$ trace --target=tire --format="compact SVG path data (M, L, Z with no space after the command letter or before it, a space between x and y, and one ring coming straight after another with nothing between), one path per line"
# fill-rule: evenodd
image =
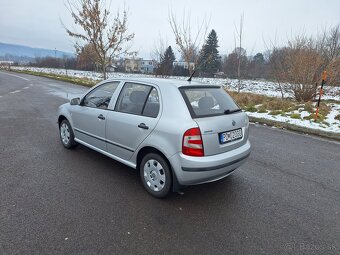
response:
M141 162L139 167L140 175L141 180L145 189L153 196L157 198L162 198L166 197L170 193L172 185L172 176L169 164L166 161L163 157L158 154L154 153L149 153L144 156Z
M70 149L75 147L79 144L74 140L74 135L73 130L69 122L65 119L60 123L59 130L60 140L64 147L68 149Z

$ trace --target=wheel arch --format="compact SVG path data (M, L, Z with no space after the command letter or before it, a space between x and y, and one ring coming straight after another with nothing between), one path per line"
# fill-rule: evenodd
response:
M72 129L74 129L73 122L71 117L69 113L67 112L62 112L59 114L58 121L58 127L60 127L60 125L63 120L67 120L71 126Z
M151 146L146 146L144 147L138 151L138 152L136 160L136 169L139 169L140 164L143 158L143 157L149 153L154 153L158 154L164 158L164 159L168 164L172 172L172 167L169 161L165 155L164 153L163 153L159 150Z
M60 128L60 125L63 120L67 120L69 123L69 120L63 115L59 115L58 120L58 125Z
M149 153L154 153L158 154L163 157L163 159L167 162L171 172L172 178L172 188L173 192L176 192L180 190L182 186L179 184L175 171L174 171L170 162L164 153L163 153L158 149L151 146L146 146L139 150L136 159L136 169L139 171L140 164L144 156L148 154Z

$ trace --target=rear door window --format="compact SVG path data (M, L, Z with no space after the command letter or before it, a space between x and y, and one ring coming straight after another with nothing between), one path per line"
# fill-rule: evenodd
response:
M115 110L121 112L132 114L139 115L156 118L158 114L160 105L158 91L153 87L148 85L126 82L121 92L118 100L116 106Z
M183 97L193 118L207 117L212 116L222 115L231 113L242 110L238 106L233 100L223 89L218 86L214 87L208 87L199 86L195 87L181 87L180 90Z
M158 114L160 106L159 96L157 90L154 88L153 88L150 93L144 107L142 114L144 116L156 118Z

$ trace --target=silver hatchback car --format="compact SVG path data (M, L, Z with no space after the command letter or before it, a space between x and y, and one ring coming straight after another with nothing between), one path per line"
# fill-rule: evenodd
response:
M248 137L249 120L247 116L224 90L221 86L217 86L193 82L168 79L146 78L124 78L106 80L93 87L81 98L75 98L59 107L58 120L61 141L65 148L75 147L79 143L86 146L139 171L141 180L146 190L155 197L164 197L172 191L176 191L182 186L204 183L218 180L231 174L234 170L245 162L250 153L251 146Z

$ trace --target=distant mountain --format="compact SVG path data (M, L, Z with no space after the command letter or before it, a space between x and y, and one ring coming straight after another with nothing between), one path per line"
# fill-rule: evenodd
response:
M5 56L11 57L10 56L18 58L29 58L46 57L48 56L60 58L65 57L71 57L75 55L71 53L55 50L28 47L28 46L19 45L3 43L0 42L0 57L5 58Z

